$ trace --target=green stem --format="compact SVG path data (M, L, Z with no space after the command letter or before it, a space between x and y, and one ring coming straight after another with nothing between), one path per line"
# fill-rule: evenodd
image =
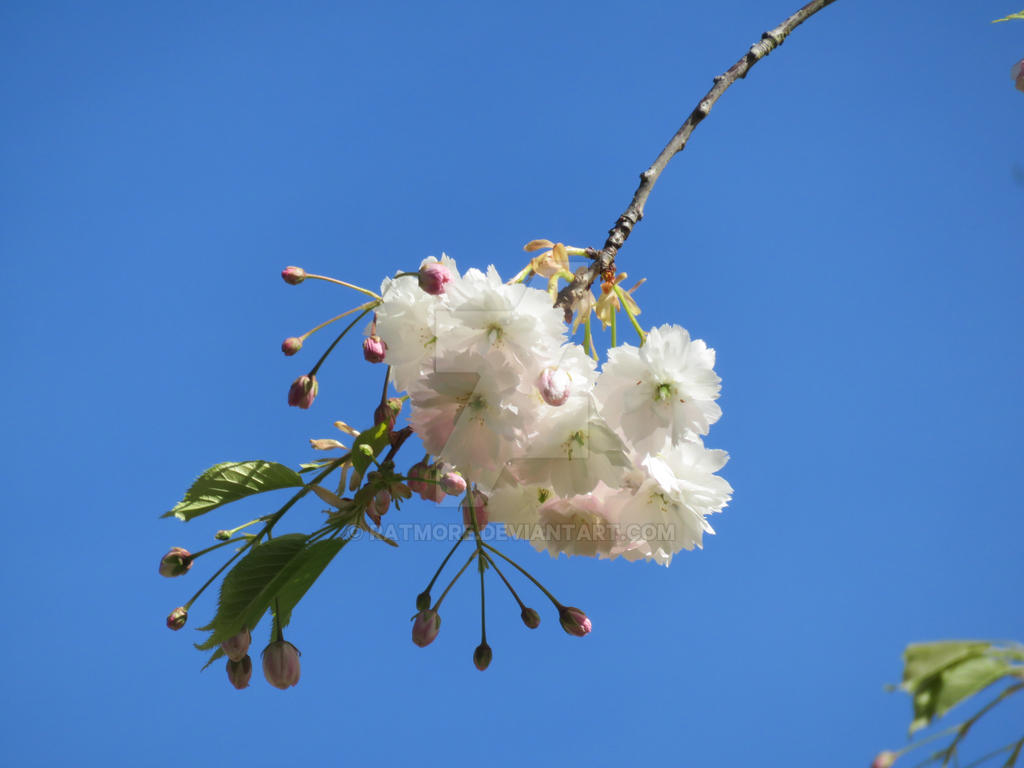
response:
M355 307L340 314L318 325L299 337L303 342L311 335L319 330L336 321L353 313L366 308L374 304L373 302L368 302L368 303Z
M638 334L642 345L646 340L646 335L629 306L625 292L617 285L614 285L614 289L631 323Z
M366 308L345 328L328 348L320 358L309 373L308 376L314 376L319 368L343 337L370 311L377 306L379 302L371 302L362 306Z
M218 543L200 551L192 554L191 557L193 560L207 553L227 545L245 540L245 536L244 538L230 539L219 542Z
M369 290L338 279L324 276L310 274L306 273L306 278L313 279L317 279L341 285L357 291L373 298L379 301L382 297Z
M564 607L544 586L527 571L514 561L491 545L485 542L481 545L490 550L504 559L512 565L524 575L540 589L556 607L560 610Z
M485 600L484 559L478 558L480 581L481 618L481 644L486 644ZM483 551L478 549L477 553L478 555Z
M614 348L617 346L617 311L613 309L611 316L610 323L611 343L611 347Z
M591 320L589 312L584 323L584 348L587 354L591 355L596 362L597 359L597 354L592 341Z
M525 610L526 606L520 598L515 590L499 568L498 567L492 557L488 554L484 552L484 556L490 565L496 572L502 580L518 604L521 610Z
M473 560L478 555L478 551L474 550L466 562L453 578L440 597L435 603L432 610L437 611L440 607L444 599L450 590L465 571Z
M452 547L436 571L433 577L424 591L429 594L439 576L447 563L461 544L466 538L469 532L467 529Z
M321 472L301 489L283 506L271 517L264 529L251 540L250 544L261 538L265 534L269 534L273 527L286 512L300 499L310 491L312 486L321 482L324 478L350 458L351 454L346 454L345 456L334 460Z

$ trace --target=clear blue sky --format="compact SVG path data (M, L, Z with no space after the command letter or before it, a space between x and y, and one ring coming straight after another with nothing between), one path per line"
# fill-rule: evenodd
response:
M311 359L284 359L277 345L343 308L348 297L321 283L289 289L277 274L288 263L368 284L444 250L465 265L494 263L508 275L522 264L521 244L537 236L599 247L645 168L717 75L798 2L529 2L513 3L3 3L0 15L0 248L7 277L0 285L0 313L9 348L3 386L5 681L0 761L8 765L480 765L645 763L687 766L865 766L880 748L901 745L911 705L881 687L898 679L906 642L947 637L1024 637L1020 511L1024 158L1024 94L1013 89L1008 70L1024 53L1024 22L990 25L1020 2L838 2L814 18L726 94L661 180L618 266L649 281L639 293L647 325L678 321L717 349L724 415L708 441L733 455L725 473L736 494L702 551L680 555L670 566L550 559L522 545L515 549L564 599L589 611L595 631L582 641L564 636L549 613L539 632L525 631L511 602L494 589L489 630L495 661L483 675L470 662L479 627L472 584L455 592L438 642L421 650L408 639L412 602L446 547L441 543L347 548L295 613L289 638L303 651L301 684L283 694L259 681L240 694L189 645L214 601L198 603L188 629L172 634L162 623L209 571L202 560L185 580L159 579L156 561L171 544L201 549L215 530L275 508L270 499L189 524L160 519L198 472L216 461L266 457L294 465L308 458L307 438L331 436L333 419L366 420L380 375L349 344L323 369L321 398L308 413L285 407L287 386ZM417 504L404 510L409 520L446 520L452 513ZM312 503L297 513L296 530L318 517Z

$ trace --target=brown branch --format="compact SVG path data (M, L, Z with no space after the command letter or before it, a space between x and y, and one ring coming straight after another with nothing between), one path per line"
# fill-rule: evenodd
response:
M717 100L737 79L744 78L750 68L782 43L797 26L835 0L813 0L776 27L764 33L760 41L754 44L745 55L723 74L714 78L714 85L700 101L651 166L640 175L641 181L628 207L609 231L609 235L602 250L594 253L592 263L577 270L572 281L559 292L555 305L563 307L567 321L571 320L572 308L583 296L602 272L612 267L617 253L643 215L644 207L654 185L672 157L683 150L693 130L706 117Z

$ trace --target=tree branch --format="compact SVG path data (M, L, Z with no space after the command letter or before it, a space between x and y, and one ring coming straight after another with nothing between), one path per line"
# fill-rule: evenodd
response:
M571 320L572 308L583 296L602 272L612 267L617 253L643 215L643 209L654 185L672 157L683 150L693 130L706 117L717 100L737 79L744 78L749 69L782 43L797 26L835 0L813 0L788 18L775 28L764 33L760 41L754 44L745 55L723 74L715 77L713 86L697 105L651 166L640 175L641 181L628 207L609 231L609 235L602 250L594 253L591 264L577 270L572 281L560 291L555 306L563 307L567 322Z

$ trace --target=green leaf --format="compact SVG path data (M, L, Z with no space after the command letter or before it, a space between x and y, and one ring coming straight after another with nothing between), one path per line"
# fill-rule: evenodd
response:
M223 641L236 634L244 627L255 628L266 611L277 598L282 628L288 623L292 610L345 542L337 539L324 540L308 545L306 534L286 534L255 546L225 577L221 587L217 613L212 622L200 630L212 632L205 641L195 646L202 651L218 647ZM207 664L212 663L219 655L215 652Z
M221 587L217 613L211 623L199 629L211 632L211 636L196 647L202 650L213 648L245 627L252 629L256 626L277 592L282 574L286 574L289 566L303 549L307 538L306 534L286 534L254 546L247 555L232 568L224 578Z
M290 571L290 576L278 591L276 609L279 623L282 628L289 624L292 610L298 603L327 566L347 541L340 539L326 539L311 544L301 552L294 567Z
M371 463L372 457L376 458L389 442L389 435L387 425L383 423L378 423L371 429L361 431L354 442L351 452L352 464L358 475L363 475ZM369 453L363 447L368 445Z
M1006 17L994 20L993 23L995 23L1018 19L1024 19L1024 11L1019 12L1011 14Z
M1006 660L1003 653L993 648L991 643L980 641L945 641L935 643L913 644L904 651L905 667L902 688L913 695L914 719L910 726L911 734L943 715L956 705L1000 679L1015 671Z
M242 462L228 462L214 465L196 479L183 498L172 510L163 514L162 518L173 516L186 522L227 503L255 494L288 487L301 487L304 481L296 472L281 464L259 460Z

